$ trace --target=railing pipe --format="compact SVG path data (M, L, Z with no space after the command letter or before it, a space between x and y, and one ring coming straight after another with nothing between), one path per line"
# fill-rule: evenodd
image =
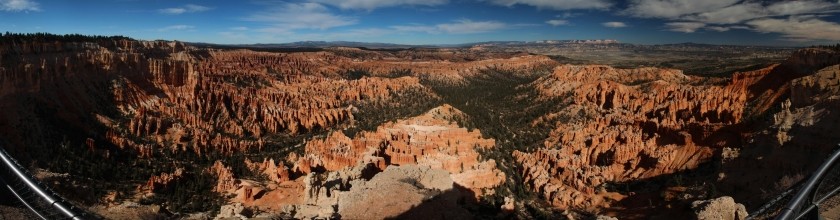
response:
M74 212L65 204L50 194L22 171L22 167L18 165L16 161L11 158L4 149L0 148L0 159L7 168L29 188L53 207L61 211L61 213L71 219L77 220L81 219L78 214Z
M780 214L776 218L776 220L788 220L793 219L801 213L797 213L803 204L806 200L808 196L819 181L831 167L840 157L840 149L838 149L817 169L799 191L788 204L785 208L782 209ZM840 144L837 145L840 147Z

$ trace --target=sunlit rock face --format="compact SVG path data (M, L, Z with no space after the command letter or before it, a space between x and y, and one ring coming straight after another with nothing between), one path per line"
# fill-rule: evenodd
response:
M89 42L56 42L30 41L0 44L0 140L14 154L40 163L53 153L81 149L81 160L117 161L126 166L142 165L143 175L122 174L135 191L114 193L110 188L107 202L140 201L176 191L199 177L209 177L206 193L223 199L225 216L265 213L294 218L424 218L423 213L446 209L445 218L470 218L470 213L461 206L496 198L500 212L521 214L523 204L538 204L551 211L574 210L597 214L633 199L637 191L617 189L618 184L652 182L705 167L712 176L698 176L692 181L707 182L718 192L750 207L783 190L807 174L819 161L811 160L830 151L838 141L840 59L836 51L825 49L802 49L783 62L718 78L685 75L681 70L649 67L624 69L601 65L564 65L542 55L494 52L486 49L414 49L399 51L378 51L349 48L329 48L316 52L260 52L244 50L198 48L176 42L103 39ZM529 129L546 129L538 144L501 149L500 145L518 137L497 137L458 124L471 120L471 116L442 101L445 89L472 86L476 80L496 81L498 77L522 77L516 74L538 74L515 88L519 99L537 102L560 99L564 105L539 113ZM411 102L430 102L409 116L385 118L360 130L367 104L376 103L382 114L413 106ZM705 201L696 208L716 207L714 201L692 195L680 199ZM742 208L726 205L727 212L742 217ZM680 187L662 188L660 197L677 198L666 194ZM510 113L485 108L499 118ZM529 111L536 103L522 103L521 111ZM426 99L405 99L405 93ZM537 69L551 70L546 73L530 73ZM772 174L762 170L781 170Z
M554 62L541 56L498 54L473 54L475 61L464 61L464 56L444 51L419 51L415 53L383 53L337 48L321 52L295 53L275 53L234 50L197 49L178 42L117 40L111 41L76 43L58 43L30 42L0 46L0 52L7 58L14 57L15 62L5 63L0 72L0 94L7 109L31 109L19 94L32 94L39 103L62 109L57 118L86 133L100 144L114 145L121 150L136 152L140 157L152 157L163 148L173 152L186 151L201 155L211 151L229 154L250 149L260 149L266 145L265 136L280 133L296 134L331 128L352 118L350 104L366 100L379 100L385 102L394 95L408 91L431 92L420 84L419 73L425 79L456 84L484 68L518 69ZM27 126L19 120L33 117L31 113L10 111L0 121L12 126L4 126L6 138L17 146L37 143L38 136L49 135L42 131L31 133L24 129L8 129L17 126ZM372 76L349 80L346 71L362 69ZM377 57L369 60L357 58L366 56Z
M292 171L308 174L312 169L321 168L333 171L363 163L370 163L382 170L391 165L399 165L416 164L444 170L450 173L457 184L472 191L477 196L493 193L493 188L505 181L505 174L498 170L494 160L481 160L477 150L491 150L495 145L495 140L482 138L479 130L468 131L451 121L453 117L464 114L450 106L446 105L431 110L420 116L382 125L374 131L359 133L352 139L339 132L335 132L323 140L310 141L306 146L306 153L300 157Z
M477 201L481 196L492 195L494 188L505 182L505 174L496 168L495 160L481 160L477 150L495 147L494 140L482 138L479 130L468 131L451 121L453 117L462 116L461 112L448 105L444 105L419 116L384 124L374 131L358 133L352 140L341 132L334 132L325 138L308 142L304 155L291 155L286 161L296 161L291 170L268 159L262 163L246 162L251 169L268 177L271 182L261 183L235 178L223 163L217 161L210 171L218 177L215 191L234 196L233 201L255 209L286 214L299 218L340 216L350 218L418 217L430 214L413 208L424 207L430 211L437 208L451 209L446 215L452 217L466 217L470 214L459 207L458 201ZM369 207L382 207L373 211Z
M542 96L564 96L574 102L561 112L552 113L545 117L569 117L568 123L558 123L542 149L529 153L516 151L514 155L522 166L521 171L530 187L553 204L560 207L593 210L605 207L627 196L604 190L605 184L641 180L695 168L702 163L710 161L718 149L735 144L740 144L738 133L726 131L742 121L748 110L747 103L758 96L749 89L760 82L775 66L750 72L736 73L729 82L719 85L707 85L700 83L703 78L684 75L680 70L650 68L622 69L596 65L584 66L563 65L556 68L553 74L537 80L532 85L539 90Z

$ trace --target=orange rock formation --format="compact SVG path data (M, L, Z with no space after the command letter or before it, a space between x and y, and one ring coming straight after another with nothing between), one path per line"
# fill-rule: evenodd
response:
M178 168L172 173L162 173L159 175L153 176L149 179L145 185L141 185L138 189L146 193L152 193L161 191L166 190L171 188L174 181L177 181L184 176L184 168Z
M505 181L505 174L496 168L494 160L481 161L477 150L491 148L496 145L494 139L483 139L478 129L471 131L459 127L451 121L452 116L463 114L450 106L446 105L431 110L424 115L391 123L386 123L373 132L362 132L352 139L339 132L333 132L327 139L310 141L306 146L306 154L299 158L293 170L297 172L308 173L315 169L322 168L328 171L333 171L359 164L371 163L381 170L390 165L416 164L429 166L436 169L442 169L450 172L454 182L470 190L477 196L492 193L492 189Z
M0 69L0 104L8 109L22 109L31 102L15 96L22 94L35 94L46 107L63 110L56 116L70 126L89 133L90 143L103 148L113 145L119 149L136 152L140 157L154 157L156 153L189 151L200 155L211 151L226 154L252 149L261 149L268 144L266 137L280 133L294 134L331 128L354 117L349 108L352 103L368 100L386 100L393 94L408 90L418 90L427 94L432 93L420 84L417 77L408 76L399 78L365 77L357 80L345 80L343 74L348 70L366 70L373 75L387 76L394 71L409 70L410 75L441 81L452 82L451 78L462 78L485 68L503 68L514 69L551 63L550 59L540 56L484 53L479 55L460 54L456 51L377 52L343 48L332 49L322 52L290 53L275 53L234 50L197 49L178 42L120 40L82 43L44 43L39 41L0 45L0 53L17 61ZM34 117L29 112L11 112L0 119L4 136L16 146L47 145L36 139L28 140L24 130L7 129L22 125L20 119ZM97 113L105 120L114 123L97 123L98 119L84 118L92 112ZM371 59L359 59L353 56L363 56Z
M527 185L554 205L563 208L573 208L594 211L622 198L621 194L608 192L599 189L610 183L640 180L694 168L712 158L715 150L738 142L738 133L729 133L723 130L743 120L748 100L755 96L748 89L771 71L775 66L756 71L736 74L727 85L697 85L700 78L683 75L679 70L649 68L623 69L595 65L585 66L562 65L554 69L554 73L532 83L544 97L566 97L573 100L570 106L546 117L561 117L572 118L568 123L558 123L545 142L545 147L532 152L514 151Z

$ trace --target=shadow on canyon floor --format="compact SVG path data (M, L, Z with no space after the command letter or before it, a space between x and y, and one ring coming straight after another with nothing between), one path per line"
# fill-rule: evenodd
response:
M478 205L478 201L475 200L476 196L472 191L456 183L453 183L453 189L448 190L430 199L429 199L399 215L385 219L416 219L420 220L433 219L471 219L476 218L475 214L485 214L483 213L477 213L475 209Z

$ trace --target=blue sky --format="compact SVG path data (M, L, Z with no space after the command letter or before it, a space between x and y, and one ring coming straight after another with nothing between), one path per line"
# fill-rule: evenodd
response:
M613 39L630 43L653 44L692 42L719 44L780 45L840 44L840 0L759 1L755 0L631 0L627 1L605 0L307 0L285 1L256 0L246 1L182 0L95 0L73 1L43 0L0 0L0 31L25 32L76 33L94 35L122 35L145 40L159 39L231 44L250 43L280 43L309 40L378 42L408 44L450 44L486 41L523 41L557 39Z

